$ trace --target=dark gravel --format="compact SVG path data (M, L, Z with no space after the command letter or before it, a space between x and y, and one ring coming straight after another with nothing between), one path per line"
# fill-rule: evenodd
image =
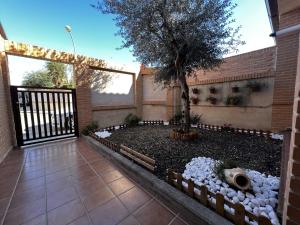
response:
M158 168L156 172L157 176L161 178L165 178L167 168L172 168L180 172L184 172L185 164L195 157L201 156L208 157L218 160L227 159L235 161L240 167L252 169L276 176L280 176L280 165L282 141L269 139L257 136L251 136L244 134L238 134L222 131L218 131L199 129L199 139L192 142L186 142L173 140L169 138L169 134L172 127L166 126L156 125L154 126L141 126L129 128L122 130L116 130L108 139L118 144L123 144L135 150L153 158L157 161Z

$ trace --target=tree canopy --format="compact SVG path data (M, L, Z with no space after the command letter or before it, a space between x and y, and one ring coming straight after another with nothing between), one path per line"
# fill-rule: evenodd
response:
M46 71L40 70L38 71L33 71L26 74L25 74L24 78L22 82L22 85L26 86L39 87L52 87L54 86L52 82L52 81L48 75Z
M43 70L33 71L26 74L22 82L22 85L26 86L43 87L72 87L73 83L72 81L68 81L66 70L66 65L62 63L54 62L46 62L46 63Z
M123 43L122 47L127 47L132 48L133 54L141 63L158 68L155 80L168 83L173 80L178 80L181 86L182 92L182 97L185 110L185 121L189 127L190 120L189 89L185 78L192 75L195 69L212 69L219 65L222 61L223 56L233 50L237 50L237 46L242 43L239 37L239 26L234 26L233 9L237 6L230 0L138 0L104 0L93 6L103 13L114 15L116 24L119 28L118 34L123 37Z

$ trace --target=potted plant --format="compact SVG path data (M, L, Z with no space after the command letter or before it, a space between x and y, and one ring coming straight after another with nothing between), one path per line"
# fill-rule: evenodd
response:
M200 92L201 91L197 88L192 88L192 93L195 94L199 94Z
M228 96L226 100L226 105L236 105L234 106L241 105L243 101L243 100L242 96Z
M199 101L199 98L197 97L191 97L191 100L194 105L197 105Z
M234 93L238 93L239 91L239 87L237 86L233 86L232 89L233 94Z
M209 90L211 94L215 94L217 91L215 87L210 87Z
M211 104L215 105L217 102L217 98L211 96L207 98L207 102L208 100Z
M247 82L249 83L245 86L248 88L253 92L260 92L264 86L265 85L261 83L256 81L252 81L254 82Z

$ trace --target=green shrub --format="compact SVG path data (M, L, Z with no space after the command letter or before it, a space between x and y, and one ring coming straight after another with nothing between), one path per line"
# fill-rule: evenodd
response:
M191 114L190 118L191 124L196 124L200 123L202 115L195 114Z
M94 121L92 122L86 126L86 127L81 130L81 133L86 136L89 135L90 132L93 132L97 130L98 128L98 123Z
M140 120L141 122L141 119L137 116L131 113L127 115L124 121L125 124L130 127L135 126L137 126Z
M238 167L236 163L237 162L235 162L231 160L226 160L222 161L218 163L217 162L214 168L214 172L218 177L220 180L225 181L225 178L224 169L230 169Z
M168 121L171 122L179 122L183 119L183 115L181 111L180 111L176 112L176 114Z

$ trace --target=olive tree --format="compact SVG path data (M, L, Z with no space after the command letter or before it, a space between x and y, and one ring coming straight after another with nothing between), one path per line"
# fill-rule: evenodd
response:
M146 65L150 65L157 68L156 80L168 84L174 80L178 81L181 87L182 93L182 101L184 108L184 120L188 130L190 126L190 107L189 88L187 82L187 77L192 75L194 70L202 69L207 70L217 67L222 61L222 57L230 51L235 51L242 42L238 33L240 27L235 25L235 21L232 17L233 9L237 6L230 0L124 0L103 0L92 6L102 13L109 14L113 14L116 24L119 28L118 34L122 36L123 40L123 47L130 47L137 60Z

